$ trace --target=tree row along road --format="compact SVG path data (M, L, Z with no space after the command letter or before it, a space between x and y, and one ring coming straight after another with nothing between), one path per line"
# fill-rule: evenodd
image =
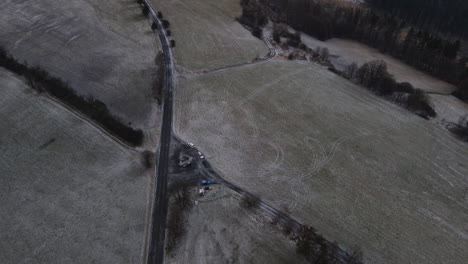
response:
M144 4L149 7L149 15L158 27L157 34L159 38L164 56L164 70L163 109L163 113L158 153L156 173L155 178L156 178L153 191L153 199L149 232L148 252L146 262L149 264L162 264L164 260L165 234L166 222L168 207L167 183L170 144L172 133L172 123L174 74L173 69L173 57L167 36L161 22L158 18L154 9L147 0L143 0Z

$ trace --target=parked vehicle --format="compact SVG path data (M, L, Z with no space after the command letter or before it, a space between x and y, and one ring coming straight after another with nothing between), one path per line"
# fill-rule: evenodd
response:
M208 185L212 184L212 181L210 180L202 180L201 183L203 185Z
M200 157L200 159L204 159L204 155L200 152L198 152L198 153Z

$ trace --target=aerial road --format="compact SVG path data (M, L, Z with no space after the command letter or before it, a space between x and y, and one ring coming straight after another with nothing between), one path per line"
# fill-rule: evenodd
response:
M168 39L161 23L151 5L145 0L143 0L144 4L149 7L151 19L158 25L157 33L161 44L164 57L164 72L163 105L162 104L163 114L158 153L158 159L155 178L156 178L153 193L154 200L152 205L150 230L148 247L147 264L160 264L164 262L165 231L166 225L166 219L168 208L167 183L170 144L172 133L173 88L174 83L173 70L173 59L171 50Z

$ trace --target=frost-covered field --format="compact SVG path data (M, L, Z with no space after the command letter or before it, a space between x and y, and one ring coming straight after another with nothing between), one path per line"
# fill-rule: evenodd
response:
M26 61L31 65L38 65L47 70L54 76L64 79L76 90L83 94L90 95L102 100L110 107L111 111L137 127L145 127L154 119L155 103L151 98L152 75L157 71L154 61L159 43L150 29L149 23L141 14L141 10L135 1L91 0L22 0L2 0L0 4L0 44L21 61Z
M434 94L429 95L430 100L434 106L434 108L437 113L437 117L433 120L443 125L449 122L455 123L458 122L459 118L465 115L468 115L468 104L453 96L440 95Z
M379 51L368 46L352 40L336 39L331 39L324 42L302 33L301 37L304 43L310 47L315 49L317 47L327 47L331 53L330 60L338 69L342 70L348 65L355 62L359 65L374 60L384 60L387 64L389 72L394 75L395 79L400 82L408 82L417 88L419 88L429 92L435 92L448 94L456 88L450 84L430 76L408 65L403 62L392 57L381 53Z
M265 56L268 52L267 47L258 39L252 36L252 34L234 19L241 14L240 0L151 0L155 8L162 13L165 19L168 19L171 24L170 29L176 42L175 57L179 71L198 71L219 68L236 64L249 62L256 58Z
M347 248L362 247L366 263L463 263L468 257L468 210L467 206L468 172L468 144L459 141L446 130L378 97L317 65L305 62L274 61L195 77L179 77L176 95L176 132L185 140L195 143L222 176L248 190L258 194L277 207L288 206L295 218L316 228L331 240L335 240Z
M183 236L176 250L167 257L167 263L173 264L186 263L197 264L220 263L269 263L273 264L288 263L300 264L307 263L304 258L295 253L295 244L284 236L263 217L240 206L240 197L232 191L224 187L216 185L213 190L208 191L204 197L193 195L198 202L189 212L187 219L187 234ZM194 193L198 189L192 189Z
M145 173L139 160L139 154L120 145L96 128L60 105L43 96L34 95L21 79L8 72L0 69L0 216L0 263L137 263L142 260L147 203L150 180L150 176Z

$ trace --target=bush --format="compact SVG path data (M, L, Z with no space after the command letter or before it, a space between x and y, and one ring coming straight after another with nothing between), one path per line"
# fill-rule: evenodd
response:
M449 128L450 131L455 134L463 140L468 142L468 115L466 115L464 116L459 118L459 119L458 123L454 124L451 125L453 126Z
M242 199L241 201L241 205L246 208L249 209L253 209L257 208L260 204L261 201L260 198L254 195L250 194L246 194Z
M268 23L268 19L264 10L264 7L259 3L255 0L242 0L241 3L242 8L242 12L241 16L237 19L240 23L245 25L251 28L259 27L262 28Z
M425 118L431 117L435 117L436 115L435 111L429 103L429 100L427 96L423 91L419 89L415 89L415 92L409 95L407 103L407 108L411 110L417 114Z
M263 34L262 29L260 27L256 26L257 27L254 27L252 31L252 35L260 39L262 38Z
M167 36L171 36L171 30L167 30L166 33Z
M452 94L461 100L468 102L468 78L467 78L461 82L460 83L457 88L457 90Z
M167 20L162 20L162 24L164 29L165 29L169 28L170 24L171 23Z
M146 169L148 169L152 168L155 164L155 156L154 152L148 151L150 150L145 150L141 155L141 159L142 163Z
M145 4L142 10L143 15L148 16L149 12L149 7L146 5Z
M157 17L160 19L164 18L163 17L162 13L159 11L157 13Z
M30 67L26 64L22 64L6 53L4 49L0 47L0 66L5 68L21 76L24 76L32 88L40 92L46 92L81 112L101 125L119 138L134 146L140 146L143 141L143 133L140 129L136 130L126 125L118 118L112 115L104 103L96 99L83 97L79 95L62 80L51 76L39 67Z
M415 88L409 83L397 83L393 77L393 76L388 73L386 63L383 61L372 61L362 65L356 72L354 75L355 80L376 94L389 98L393 98L394 101L404 106L408 109L424 118L435 117L436 113L430 103L429 99L423 91ZM352 75L353 69L347 69L346 73L347 77Z
M158 28L157 23L153 22L151 26L151 29L154 31Z
M170 43L171 47L175 47L176 45L176 44L175 40L171 40Z

